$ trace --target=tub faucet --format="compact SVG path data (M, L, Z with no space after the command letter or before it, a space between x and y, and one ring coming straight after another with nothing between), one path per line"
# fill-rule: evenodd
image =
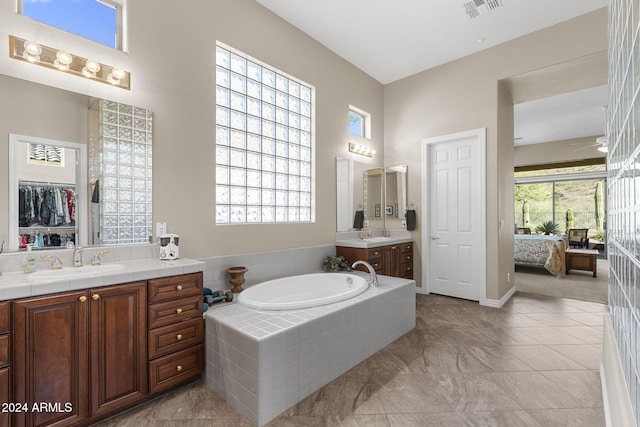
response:
M83 265L82 257L83 249L81 246L77 246L74 248L73 257L73 267L82 267Z
M358 265L363 265L368 269L370 276L369 281L366 283L374 287L378 287L379 285L377 278L377 275L374 269L368 262L360 260L358 260L352 264L352 268L354 268Z

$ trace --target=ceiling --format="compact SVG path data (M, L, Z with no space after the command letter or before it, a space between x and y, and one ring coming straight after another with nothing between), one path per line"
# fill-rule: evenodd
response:
M471 19L465 11L465 0L255 0L383 84L388 83L491 47L538 30L607 6L608 0L496 0L501 6ZM602 133L604 128L604 116L601 107L607 103L606 87L601 87L517 105L514 112L515 136L521 144L574 138ZM486 6L480 6L477 11L484 12ZM475 0L476 4L493 0Z

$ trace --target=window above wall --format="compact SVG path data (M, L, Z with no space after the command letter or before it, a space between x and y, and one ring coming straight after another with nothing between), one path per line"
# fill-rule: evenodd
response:
M116 49L122 49L122 0L18 0L18 10L20 14L46 24L69 32Z

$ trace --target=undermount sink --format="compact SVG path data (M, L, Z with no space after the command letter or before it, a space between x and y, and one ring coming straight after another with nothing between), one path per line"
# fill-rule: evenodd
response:
M374 237L362 239L364 240L372 242L377 242L388 241L392 239L389 237L385 237L382 236L378 237Z
M94 266L88 265L81 267L67 267L57 270L41 270L28 274L27 278L31 280L56 280L71 279L98 275L112 272L120 270L124 268L124 264L106 264Z

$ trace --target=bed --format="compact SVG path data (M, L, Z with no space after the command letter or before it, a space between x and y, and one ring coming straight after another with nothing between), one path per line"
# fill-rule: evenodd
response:
M521 235L517 234L513 236L515 240L514 255L514 260L516 265L542 267L546 269L550 274L561 277L565 277L566 273L565 258L565 253L567 246L565 238L560 236L542 235Z

